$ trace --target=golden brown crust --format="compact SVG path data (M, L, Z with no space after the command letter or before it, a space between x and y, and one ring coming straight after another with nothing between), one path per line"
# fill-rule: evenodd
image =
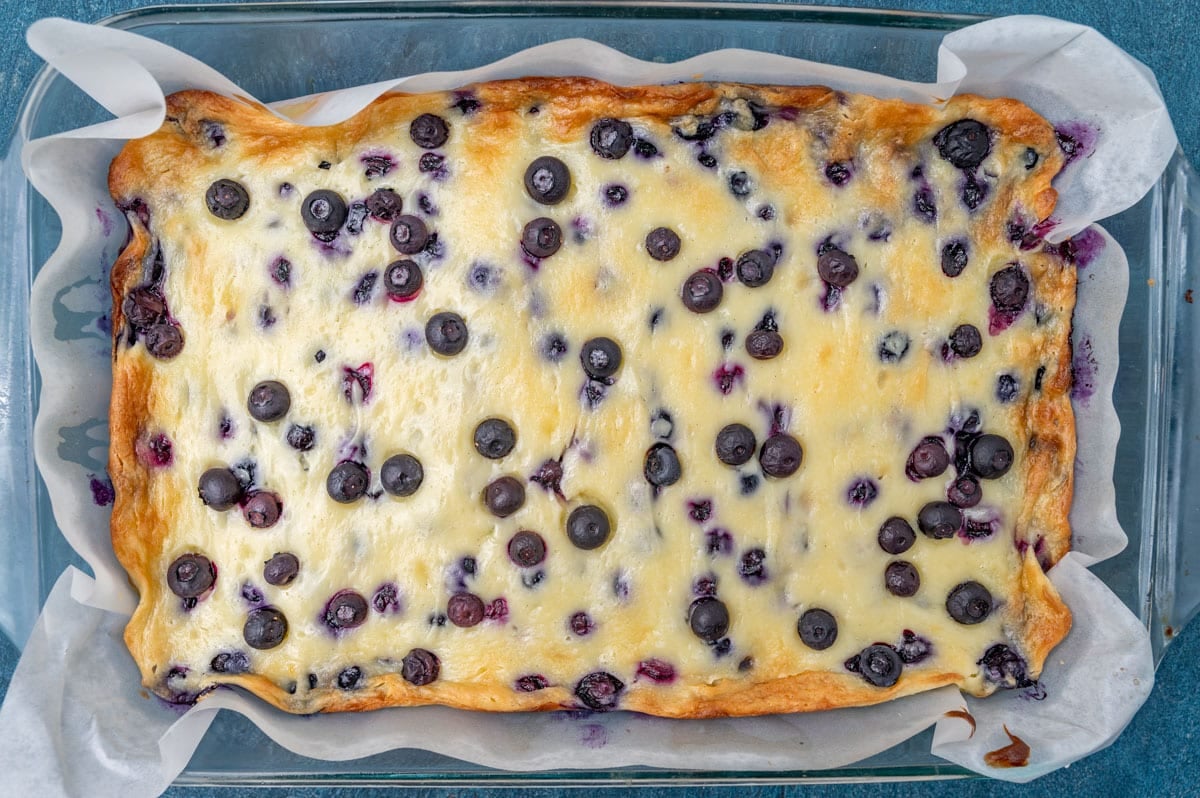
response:
M548 135L569 142L599 116L641 117L668 123L684 115L711 116L740 98L811 117L810 128L826 133L829 158L850 158L855 146L899 154L911 150L944 111L932 107L843 95L826 88L693 84L628 88L580 78L534 78L472 87L491 112L473 134L473 156L482 179L502 168L488 149L514 135L529 104L541 104L555 122ZM1046 371L1041 389L1023 408L1030 449L1024 454L1025 494L1015 533L1022 544L1018 600L1006 607L1006 626L1016 633L1033 676L1070 627L1070 614L1043 573L1070 549L1069 522L1075 439L1070 399L1070 319L1075 296L1074 270L1043 257L1033 267L1039 298L1054 310L1043 351L1024 353L1029 359L1048 354L1057 359ZM112 270L114 377L110 419L110 472L116 492L112 524L113 546L142 599L126 631L126 640L149 688L164 691L163 678L151 663L162 660L162 619L154 619L164 588L157 572L164 557L162 530L171 511L162 493L154 493L150 468L136 453L154 411L157 365L143 348L123 348L122 298L144 280L153 240L131 210L132 238ZM141 191L167 173L200 171L207 155L198 145L204 120L217 119L238 132L246 161L267 169L285 166L298 139L310 153L337 153L344 142L368 141L375 132L434 107L427 95L387 94L341 125L302 129L244 101L190 90L168 97L167 120L159 132L128 144L110 167L109 189L120 206L133 207ZM718 680L707 685L628 691L620 707L667 717L712 717L815 710L872 704L950 684L963 684L963 674L911 670L891 689L874 688L852 673L803 672L761 681ZM362 710L432 703L488 711L547 710L577 705L570 688L556 685L533 693L515 693L508 684L442 681L416 688L394 673L383 673L354 692L326 690L301 699L271 679L256 674L224 675L211 681L243 687L287 712ZM1014 141L1046 154L1031 178L1004 190L1019 192L990 205L979 225L1005 231L1007 207L1023 206L1031 222L1049 217L1057 197L1049 182L1061 164L1050 126L1020 102L964 96L950 100L947 111L983 120ZM779 140L779 145L742 153L765 173L786 173L800 143ZM880 182L880 201L901 186Z

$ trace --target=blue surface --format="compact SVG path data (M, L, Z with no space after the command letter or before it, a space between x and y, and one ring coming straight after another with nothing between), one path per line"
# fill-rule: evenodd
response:
M1073 792L1099 796L1200 796L1194 775L1200 774L1200 756L1193 738L1200 742L1200 694L1191 683L1200 673L1200 624L1192 624L1168 649L1150 700L1113 746L1081 762L1023 787L980 780L968 782L797 787L674 789L648 789L640 793L703 798L762 798L787 795L824 796L1055 796ZM905 3L900 0L859 0L858 6L988 14L1040 13L1092 25L1152 68L1158 76L1183 147L1191 162L1200 164L1200 102L1195 87L1200 84L1200 47L1196 47L1198 0L1110 3L1105 0L1078 2L1023 0L976 0L956 3L944 0ZM0 125L5 148L22 96L41 63L24 47L23 32L32 21L43 16L60 16L87 22L146 4L127 0L38 0L34 2L0 4L0 19L7 34L0 35ZM166 794L176 796L351 796L360 792L352 789L218 790L175 788ZM0 634L0 699L7 687L20 652ZM502 790L451 789L409 789L406 794L489 798L505 794ZM611 798L629 790L588 790L588 795ZM556 790L531 790L527 794L540 797L558 794ZM806 0L813 5L834 5L820 0Z

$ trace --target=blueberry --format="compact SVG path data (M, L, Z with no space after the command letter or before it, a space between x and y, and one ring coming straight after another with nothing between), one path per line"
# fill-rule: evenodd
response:
M593 125L590 135L590 142L592 150L601 158L613 160L622 158L629 150L633 142L633 128L625 121L609 118L602 118Z
M851 255L838 247L829 247L818 255L817 268L819 276L825 283L838 288L845 288L854 282L859 274L859 266L856 259Z
M199 499L206 505L218 511L225 511L241 501L243 494L243 489L235 474L228 468L212 468L205 471L200 478L198 488Z
M932 223L936 220L937 212L934 196L931 188L927 185L923 185L914 192L913 199L913 209L916 215L926 222Z
M289 585L298 576L299 562L297 556L289 552L275 553L264 565L263 575L266 582L271 585L280 587Z
M561 496L561 483L563 476L563 470L560 460L550 459L541 464L536 473L530 477L531 481L539 485L546 490Z
M245 188L238 182L228 179L220 179L211 184L206 193L206 205L211 214L222 220L235 220L244 215L249 205L249 197Z
M898 681L903 669L903 663L899 655L892 647L881 644L876 644L864 648L857 657L858 669L861 676L869 683L878 687L890 687Z
M331 162L327 160L321 160L316 168L323 170L330 170L332 166Z
M1034 390L1040 392L1042 388L1042 382L1047 368L1042 364L1035 373L1034 384Z
M703 152L697 156L697 161L703 166L710 169L716 167L717 161L715 157L709 153Z
M896 561L891 563L886 567L884 577L884 584L889 593L901 597L910 597L916 594L920 586L920 578L918 570L911 563L903 561Z
M717 577L710 573L697 578L693 585L693 594L699 597L708 597L715 596L717 591Z
M930 641L907 629L902 631L902 639L896 649L902 661L906 664L914 664L923 660L932 654L933 647Z
M615 207L624 203L628 198L629 192L625 186L618 184L609 184L603 188L603 194L606 204L611 207Z
M618 705L619 697L626 685L610 673L600 671L587 674L577 683L574 693L587 708L596 711L608 711L614 709Z
M423 149L435 149L444 145L448 138L449 130L448 123L441 117L433 114L425 113L415 118L410 125L409 133L413 142Z
M418 168L420 172L425 173L437 172L444 167L445 157L439 153L427 152L421 155L418 164Z
M496 418L489 418L479 423L473 432L473 443L479 454L486 458L496 460L506 456L515 448L516 434L512 427L504 420Z
M338 231L347 218L348 210L345 200L336 192L331 190L318 190L309 194L302 202L301 213L304 224L311 232L320 236L330 236Z
M808 647L819 651L828 649L835 643L838 635L838 625L835 617L825 609L813 608L804 612L797 621L797 632L802 642Z
M969 625L980 623L989 616L993 608L993 597L985 587L974 581L967 581L956 586L948 595L945 606L951 618L960 624Z
M1026 148L1023 158L1024 166L1026 170L1031 170L1036 166L1039 160L1038 152L1031 148Z
M912 547L916 539L915 533L909 523L903 518L894 516L887 519L880 527L877 538L878 543L881 549L889 554L897 555L905 552Z
M347 504L352 503L365 496L369 483L369 474L367 470L362 464L351 461L344 461L335 466L327 476L326 484L327 492L332 499L340 503Z
M365 199L366 208L371 217L383 222L391 222L401 214L403 206L402 196L390 188L379 188Z
M947 502L935 501L923 506L918 514L918 525L923 534L934 539L946 539L954 536L963 525L963 517L960 510Z
M793 437L785 433L778 433L768 438L763 444L759 453L759 461L763 471L767 476L781 478L790 476L798 471L803 458L803 451L799 442Z
M736 274L740 282L751 288L760 287L769 282L773 276L776 262L776 255L770 251L758 249L753 249L741 254L736 261Z
M938 476L945 472L950 463L950 457L941 438L930 436L921 440L909 455L905 470L907 476L914 481Z
M468 592L459 592L450 597L447 606L447 616L454 625L463 628L473 627L481 622L484 617L484 602L477 596Z
M719 306L723 298L723 286L718 276L709 269L701 269L690 275L685 281L681 290L681 298L685 307L694 313L701 314L710 312Z
M990 647L976 664L981 665L984 679L1002 688L1013 689L1032 686L1035 682L1027 676L1027 666L1022 657L1005 644L997 644Z
M635 153L640 157L645 159L652 158L658 155L659 150L654 144L649 141L639 138L635 138L633 146Z
M379 586L373 595L371 604L376 611L382 614L389 610L393 613L401 611L401 606L398 587L393 583L386 583Z
M1010 374L1001 374L998 378L995 392L995 396L998 401L1002 403L1009 403L1015 400L1019 393L1019 383L1016 377Z
M738 571L740 576L751 585L757 585L767 580L768 577L765 564L766 554L765 549L755 548L747 551L742 555L738 565Z
M242 507L244 517L250 526L256 528L269 528L277 523L282 512L282 502L277 494L267 491L254 491L247 495Z
M182 332L176 324L169 322L165 322L152 325L142 332L142 337L148 352L157 359L168 360L178 355L184 347L184 340Z
M725 604L713 597L703 597L693 601L689 608L688 615L688 622L693 633L698 637L708 643L714 643L726 635L730 622L729 614Z
M568 622L568 626L573 633L578 636L585 636L591 633L595 629L595 624L587 613L583 612L577 612L572 615Z
M681 247L681 240L678 234L669 228L659 227L652 230L647 234L644 242L647 253L654 259L661 262L670 261L679 254Z
M715 448L717 457L722 463L732 466L739 466L744 464L752 458L757 448L757 442L753 432L745 425L738 423L732 423L722 428L716 437Z
M600 380L614 375L620 368L622 361L622 352L620 346L610 338L604 337L596 337L586 341L581 348L580 359L585 373L593 379Z
M529 164L524 176L524 185L531 198L542 204L551 205L559 203L566 197L571 185L571 177L568 167L559 159L549 156L541 156Z
M323 621L330 628L336 630L343 630L355 628L363 624L368 618L368 604L365 598L355 591L347 589L335 593L328 601L323 612Z
M784 345L783 337L776 331L762 329L764 330L755 330L748 334L745 341L746 351L752 357L758 360L767 360L772 359L781 353Z
M285 437L289 446L298 451L308 451L312 449L315 443L315 431L313 427L293 424L288 429Z
M543 676L534 674L520 677L514 682L514 690L518 692L535 692L546 688L550 686L549 681Z
M688 513L690 518L697 523L702 523L708 520L712 516L713 510L713 504L711 500L703 499L696 501L689 501L688 504L689 509Z
M272 607L262 607L251 611L248 616L243 629L243 637L246 643L257 650L265 650L274 648L284 641L288 631L288 622L283 613Z
M263 603L263 592L253 585L248 582L242 585L242 597L251 607L256 607Z
M761 206L757 209L756 214L759 218L765 221L769 221L774 219L776 215L775 207L766 204Z
M730 174L728 180L730 189L734 196L741 197L747 196L751 192L752 188L750 179L747 173L743 171L735 171Z
M352 301L357 305L362 305L368 303L373 296L375 285L378 279L378 272L371 271L365 274L361 277L352 294Z
M651 658L638 663L636 670L637 676L647 678L656 683L670 683L676 679L676 671L673 665L661 659Z
M941 254L941 269L946 276L951 278L958 277L966 267L968 258L966 243L959 240L947 242L943 247Z
M314 359L318 364L324 361L326 357L326 353L322 350L318 350L314 355Z
M388 458L382 465L380 471L380 479L382 487L388 494L398 497L405 497L413 495L421 485L423 480L423 467L417 458L409 454L397 454Z
M539 565L546 557L546 547L544 539L537 533L529 530L521 530L511 537L507 546L508 556L514 563L523 568L527 568Z
M682 475L682 468L677 453L668 443L657 443L649 448L645 456L643 473L647 481L656 487L666 487L678 482Z
M962 324L955 328L949 338L949 347L952 352L960 357L969 358L976 356L982 349L982 337L978 328L970 324Z
M935 134L933 141L941 156L955 167L961 169L974 169L987 157L991 148L989 129L980 122L969 119L962 119L944 127Z
M248 411L252 417L261 422L274 422L284 417L289 410L291 401L288 389L280 382L271 380L258 383L249 393L247 404Z
M842 161L835 161L827 164L824 170L825 177L835 186L841 186L848 182L853 174L849 163Z
M525 491L523 483L519 480L511 476L503 476L489 483L484 490L482 495L484 504L493 515L502 518L510 516L523 506L525 499Z
M891 331L881 339L878 348L878 357L882 363L896 363L903 359L910 347L910 340L908 335L901 331Z
M566 532L569 539L576 547L585 550L590 550L598 548L606 542L611 532L611 523L607 514L600 508L594 505L582 505L572 510L567 519L566 526Z
M212 147L217 148L222 146L226 143L227 137L224 126L218 122L213 120L202 120L199 124L204 135L208 140Z
M542 339L541 346L541 352L546 359L552 362L560 362L569 350L569 346L565 336L558 332L551 332Z
M865 507L871 503L878 495L878 487L874 481L866 478L859 478L852 483L847 492L847 500L851 505L859 507Z
M425 649L415 648L408 652L403 659L401 676L407 681L416 686L424 686L437 680L440 673L440 661L435 654Z
M396 165L395 161L388 155L369 154L360 157L360 163L365 167L364 176L369 180L373 180L386 175L394 169ZM371 203L368 197L368 205Z
M167 570L167 583L172 592L183 599L194 599L208 591L214 584L216 577L216 568L207 557L199 554L184 554L174 560Z
M735 264L732 258L726 257L722 257L718 260L717 273L724 284L730 282L734 279L735 273Z
M546 258L552 256L560 249L562 242L562 231L559 225L551 219L544 217L539 217L526 224L522 230L521 248L533 258Z
M997 311L1015 313L1023 309L1028 297L1030 286L1028 278L1020 267L1014 264L1006 267L993 275L990 282L990 297Z
M967 174L962 185L961 198L965 206L970 210L975 210L985 200L987 193L987 184L978 180L971 174Z
M425 326L425 337L430 347L436 354L448 357L457 355L463 351L467 345L469 336L467 327L462 317L452 312L440 312L431 317Z
M361 668L357 666L351 666L342 670L337 676L336 681L339 688L348 690L360 688L364 680L364 674Z
M136 330L144 330L165 319L167 312L167 308L165 300L156 288L145 286L140 286L131 290L125 299L122 308L126 321Z
M210 662L210 668L213 672L234 675L242 674L250 671L251 667L249 659L245 652L237 651L233 652L222 652L216 655Z
M956 507L967 509L975 506L983 499L980 484L977 479L969 474L963 474L956 478L947 489L947 500Z
M384 287L387 294L391 299L398 301L409 300L416 296L423 286L423 274L419 265L413 261L408 259L396 260L389 265L384 273Z
M987 434L978 437L971 446L970 453L971 470L984 479L996 479L1005 475L1011 467L1014 459L1014 451L1008 441L999 435Z
M420 218L409 214L405 214L397 217L393 220L389 235L389 239L393 247L402 254L412 255L421 252L426 246L430 239L428 228Z
M738 492L745 496L750 496L754 495L754 491L758 490L758 484L761 480L759 479L758 474L738 474Z

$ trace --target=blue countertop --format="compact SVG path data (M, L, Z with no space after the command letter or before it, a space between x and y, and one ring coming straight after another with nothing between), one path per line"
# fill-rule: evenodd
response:
M1151 698L1114 745L1081 762L1022 787L984 780L909 784L745 788L644 788L641 794L687 795L702 798L761 798L796 794L849 797L866 796L1059 796L1073 791L1096 796L1200 796L1200 756L1194 737L1200 743L1200 693L1190 684L1200 673L1200 625L1194 623L1177 637L1165 654ZM950 0L858 0L857 6L997 15L1039 13L1091 25L1148 65L1157 75L1185 153L1194 164L1200 162L1200 99L1195 88L1200 82L1200 52L1197 22L1200 0L1147 0L1137 3L1110 3L1105 0L972 0L957 3ZM132 0L36 0L0 4L0 19L6 33L0 36L0 129L6 142L24 93L41 63L25 46L22 34L31 22L43 16L59 16L89 22L149 3ZM276 790L173 788L168 796L351 796L360 790L308 788ZM0 698L6 689L20 655L17 648L0 634ZM508 791L470 788L413 789L406 794L490 798ZM607 798L630 793L627 789L588 790L588 794ZM528 790L529 795L558 794L556 790ZM821 0L806 0L812 5L835 5Z

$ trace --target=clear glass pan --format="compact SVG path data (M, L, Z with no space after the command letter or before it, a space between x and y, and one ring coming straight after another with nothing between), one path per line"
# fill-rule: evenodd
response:
M164 42L203 60L266 102L413 73L476 67L535 44L575 36L590 38L642 59L672 61L728 46L767 51L925 81L933 81L938 43L946 32L980 20L976 17L740 3L502 3L451 0L439 3L286 3L148 8L112 17L104 23ZM1118 515L1131 540L1126 551L1094 569L1150 629L1157 657L1200 605L1200 582L1189 574L1200 553L1200 494L1193 489L1200 478L1200 372L1196 367L1200 330L1190 299L1200 253L1197 176L1179 153L1153 190L1133 208L1102 223L1125 248L1131 267L1130 295L1120 330L1122 359L1114 399L1123 430L1116 463ZM16 267L0 273L0 293L12 299L0 307L0 517L11 519L0 539L0 560L36 564L36 569L16 569L0 586L0 627L23 643L49 590L67 564L84 567L62 538L35 470L30 442L40 383L29 347L28 308L31 279L57 245L61 230L58 217L25 181L19 166L20 142L105 119L105 113L56 72L41 71L24 99L12 150L0 165L0 210L12 223L2 235ZM469 784L574 785L767 783L957 777L968 772L929 755L930 731L847 769L777 773L673 771L639 768L514 774L419 751L400 750L353 762L325 762L298 757L275 744L238 716L223 712L179 781L183 784Z

